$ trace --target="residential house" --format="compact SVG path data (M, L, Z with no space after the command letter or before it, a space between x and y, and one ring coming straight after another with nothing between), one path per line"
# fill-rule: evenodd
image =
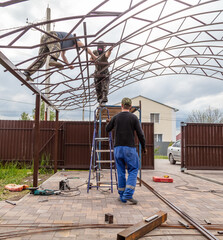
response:
M139 106L139 101L141 101L141 121L144 122L153 122L154 124L154 138L155 142L172 142L176 140L176 112L179 110L159 102L153 100L143 96L139 95L139 96L132 98L132 105L135 106Z

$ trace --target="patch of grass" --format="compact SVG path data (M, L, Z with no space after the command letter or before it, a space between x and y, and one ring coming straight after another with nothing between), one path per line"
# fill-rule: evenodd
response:
M8 184L10 183L19 184L24 177L27 177L28 174L31 174L32 176L32 172L30 172L30 169L22 168L19 167L17 162L10 162L12 163L7 163L3 166L4 165L0 164L0 182L3 184Z
M8 192L10 191L4 189L5 185L10 184L24 184L26 183L22 183L22 180L33 174L32 173L31 170L26 168L27 167L19 165L19 163L17 162L9 162L11 163L0 164L0 200L4 200L7 199L11 192ZM14 195L16 194L18 193L14 193Z
M11 192L8 190L4 189L5 185L10 184L14 184L23 185L25 184L29 186L33 186L33 181L32 183L33 177L33 171L32 169L28 169L25 165L21 166L18 162L11 162L4 164L4 165L0 163L0 201L3 200L9 199L10 200L17 200L21 198L28 193L29 193L29 190L24 190L21 192ZM51 169L51 174L47 173L43 174L39 174L38 178L42 180L37 181L40 184L52 175L52 171Z
M154 155L154 158L157 159L168 159L168 157L167 156L159 155Z

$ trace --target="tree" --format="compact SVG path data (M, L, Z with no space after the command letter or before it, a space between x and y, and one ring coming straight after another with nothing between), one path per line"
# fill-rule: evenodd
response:
M188 115L187 122L198 123L223 123L223 112L222 112L218 109L211 108L210 105L208 108L202 111L200 110L194 110Z
M43 120L41 121L45 120L45 105L44 101L41 101L40 112L40 120ZM50 112L50 121L54 121L55 119L55 111L54 113L51 109ZM33 109L32 114L32 118L35 119L35 109Z
M20 116L20 120L31 120L29 114L25 112L23 112Z

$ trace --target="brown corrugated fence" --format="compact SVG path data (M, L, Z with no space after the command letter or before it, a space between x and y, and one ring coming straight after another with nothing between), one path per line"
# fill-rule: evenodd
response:
M202 170L223 170L223 124L214 124L192 123L182 123L181 129L182 133L182 137L181 144L182 148L181 153L182 162L181 163L181 167L189 170L193 170L197 169Z
M93 122L63 121L59 121L59 138L58 161L58 168L71 169L89 169L91 146L93 131ZM4 162L14 160L22 162L31 163L33 159L33 147L34 121L10 120L0 120L0 161ZM52 163L54 159L55 121L41 121L40 126L40 156L45 155L49 157ZM142 169L154 169L154 160L153 123L142 123L142 127L145 133L147 150L147 154L142 159ZM103 122L102 129L102 136L105 135L105 126Z

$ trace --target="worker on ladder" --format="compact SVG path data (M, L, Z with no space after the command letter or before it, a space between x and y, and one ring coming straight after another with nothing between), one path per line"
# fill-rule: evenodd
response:
M94 50L93 53L96 57L97 55L97 59L95 62L95 66L94 79L96 92L97 96L97 100L100 106L102 105L104 106L108 100L107 97L109 88L110 78L110 74L108 68L109 67L108 58L110 57L111 53L111 48L107 51L105 52L106 47L103 41L99 41L98 44L97 50ZM95 59L91 58L91 61Z
M123 98L121 103L122 111L116 115L112 119L108 119L108 123L106 127L106 131L109 132L114 128L115 129L115 133L114 154L116 162L118 177L118 192L120 196L118 199L124 203L129 202L133 204L137 204L137 201L133 197L137 180L137 176L139 167L139 158L136 149L135 145L134 136L135 130L139 140L141 144L143 153L146 153L145 144L145 137L139 121L136 115L130 112L131 107L132 103L131 99L127 98ZM125 175L126 174L125 165L127 165L128 175L127 182Z

